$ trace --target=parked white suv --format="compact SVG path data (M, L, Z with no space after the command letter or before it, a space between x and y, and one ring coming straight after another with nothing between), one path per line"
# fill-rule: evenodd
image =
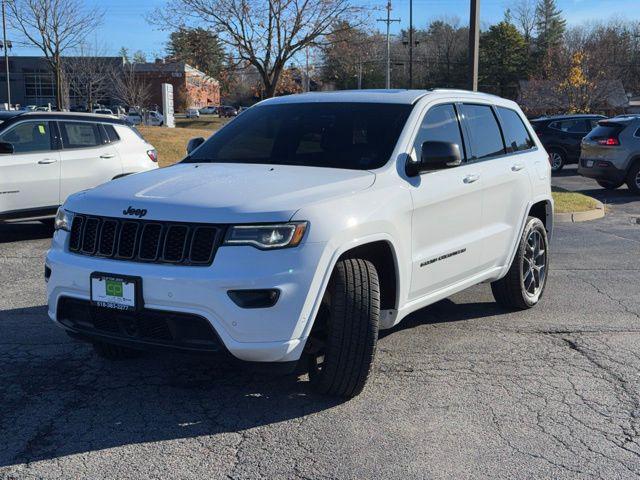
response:
M176 166L126 178L71 197L59 211L56 232L45 262L50 317L74 336L92 342L97 353L108 358L125 357L140 348L160 346L206 352L225 350L243 361L276 362L291 368L301 359L308 368L311 381L321 392L350 397L360 393L371 370L379 329L391 328L410 313L480 282L490 282L497 302L520 310L537 304L545 288L553 209L548 156L516 103L496 97L463 91L364 91L303 94L267 100L251 108L194 149Z
M118 119L92 114L48 113L33 112L14 116L0 125L0 221L53 218L57 209L71 194L129 174L157 168L157 155L153 146L148 143L135 131Z

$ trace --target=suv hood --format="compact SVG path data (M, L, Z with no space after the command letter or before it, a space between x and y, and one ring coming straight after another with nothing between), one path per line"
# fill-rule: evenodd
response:
M304 207L336 196L349 195L369 187L375 182L375 174L368 171L282 165L201 163L197 164L182 164L128 176L70 196L64 207L73 212L113 217L126 217L125 213L130 207L134 210L147 210L144 219L211 223L279 222L290 220L296 211ZM134 213L130 218L138 218Z

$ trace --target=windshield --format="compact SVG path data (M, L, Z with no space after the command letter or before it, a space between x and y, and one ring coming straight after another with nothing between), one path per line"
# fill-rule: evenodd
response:
M379 168L387 162L413 105L352 103L293 103L289 104L259 106L249 109L213 136L189 156L184 162L241 163L251 163L324 167L364 170Z

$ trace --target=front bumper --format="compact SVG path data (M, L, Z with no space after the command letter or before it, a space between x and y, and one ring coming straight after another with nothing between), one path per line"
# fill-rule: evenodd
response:
M609 181L613 183L621 183L625 181L626 173L625 171L617 168L609 162L607 166L599 166L599 162L604 162L601 160L581 159L578 168L578 174L585 177L597 180L602 180ZM592 163L592 166L586 166Z
M61 300L68 298L90 301L90 274L96 271L121 275L138 276L142 278L142 293L145 310L190 315L205 319L211 326L223 347L238 359L256 362L288 362L297 360L300 356L306 339L308 320L313 318L324 274L325 243L305 243L296 248L268 251L243 246L219 248L211 266L201 267L139 263L73 254L65 250L68 234L57 230L46 259L46 266L50 271L47 287L49 316L54 322L74 333L74 326L62 323L58 310ZM227 295L227 290L277 288L281 293L276 305L268 308L244 309L237 306Z

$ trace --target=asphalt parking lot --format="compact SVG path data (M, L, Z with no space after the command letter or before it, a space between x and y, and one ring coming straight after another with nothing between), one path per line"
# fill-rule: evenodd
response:
M569 169L553 180L557 185L596 196L610 207L606 218L581 224L558 224L553 238L550 277L544 300L530 312L508 313L494 305L488 285L481 285L414 314L380 340L373 381L357 399L343 403L314 395L304 379L271 377L239 371L229 362L176 355L148 355L123 363L109 363L94 356L87 345L73 341L47 319L42 265L50 232L38 223L0 227L0 478L385 478L469 479L474 478L583 478L626 479L640 476L640 199L624 189L609 193Z

